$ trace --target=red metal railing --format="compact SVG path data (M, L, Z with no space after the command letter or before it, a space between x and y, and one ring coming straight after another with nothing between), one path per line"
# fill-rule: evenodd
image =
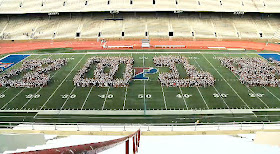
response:
M79 145L64 147L49 149L40 150L34 151L22 152L18 154L62 154L60 153L67 154L78 154L82 153L95 154L106 150L124 142L127 142L125 143L126 147L125 148L126 154L129 154L129 139L132 138L133 140L133 154L134 154L139 151L138 150L140 141L140 134L141 134L140 130L139 130L134 133L128 136L117 139L101 142L95 143L91 143L87 144Z

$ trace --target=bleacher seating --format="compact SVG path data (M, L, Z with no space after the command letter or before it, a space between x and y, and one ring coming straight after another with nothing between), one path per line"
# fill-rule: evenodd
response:
M71 14L66 14L49 17L45 15L10 15L9 22L7 17L1 16L0 25L0 36L4 34L9 36L0 38L6 40L18 40L41 39L94 39L98 38L115 39L125 39L129 40L136 39L215 39L271 39L279 29L280 23L279 17L275 16L261 18L261 15L244 15L243 17L231 14L232 15L226 14L223 16L217 13L206 14L192 13L183 14L178 17L176 14L170 13L160 13L156 15L155 13L137 13L136 15L132 13L124 13L118 14L117 18L123 20L105 20L113 17L109 14L101 13L88 13L78 14L73 13Z
M232 12L236 11L253 12L278 13L280 12L279 8L280 4L278 0L78 0L80 1L74 0L0 0L0 14L31 13L37 13L60 12L87 12L91 11L95 12L102 11L110 11L114 10L123 11L133 12L138 11L172 11L176 10L189 11L195 11Z

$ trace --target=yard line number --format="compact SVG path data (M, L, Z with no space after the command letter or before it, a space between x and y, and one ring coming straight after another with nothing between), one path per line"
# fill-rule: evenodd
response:
M72 99L76 98L76 95L74 94L68 95L70 94L63 94L65 95L61 95L62 100L63 99L67 99L68 98Z
M227 98L228 94L223 93L219 94L218 93L214 93L213 96L215 98L221 98L219 97L223 98Z
M0 94L0 99L5 97L5 94Z
M257 93L249 93L249 96L252 98L259 97L263 97L264 95L265 94Z
M35 98L36 99L40 97L42 95L38 94L27 94L29 95L25 95L26 99L30 99Z
M99 95L97 96L103 99L107 98L105 99L111 99L115 96L112 94L108 94L106 97L106 94L102 94L104 95Z
M138 98L141 99L143 99L145 95L145 98L149 98L148 99L152 98L152 95L150 94L145 94L147 95L142 94L138 94Z
M193 95L191 94L182 94L184 95L180 94L177 94L176 97L179 98L189 98Z

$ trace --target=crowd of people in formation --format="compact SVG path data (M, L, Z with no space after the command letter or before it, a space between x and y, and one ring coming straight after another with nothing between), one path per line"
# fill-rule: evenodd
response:
M59 69L63 66L67 64L68 60L66 59L55 59L45 58L43 59L36 59L23 61L22 66L16 69L7 72L0 76L0 88L1 86L10 87L23 87L27 88L42 87L47 85L50 80L50 76L48 72L50 71L54 71ZM19 79L12 79L12 78L21 74L22 73L26 73Z
M195 66L189 64L188 60L186 57L178 56L157 56L153 58L154 64L158 67L169 67L171 71L171 72L160 73L158 77L159 80L162 86L173 87L201 87L214 86L215 80L215 79L209 72L201 71L197 71L195 67ZM179 63L182 63L188 77L179 79L179 73L175 65Z
M265 86L280 87L280 78L279 80L280 72L280 67L276 65L270 64L264 59L260 58L248 58L250 57L242 58L226 58L222 57L224 58L218 58L220 61L222 65L231 70L234 74L238 75L240 82L243 84L251 86Z
M275 60L273 59L269 59L269 63L270 61L271 63L276 65L279 66L280 66L280 61Z
M79 70L79 71L74 77L73 81L75 86L86 87L96 86L97 87L124 87L128 86L130 81L132 80L133 74L133 68L134 59L131 57L91 57L93 58L89 58L83 68ZM125 70L123 74L123 78L115 78L116 73L119 69L119 65L122 64L122 63L126 65ZM85 76L87 72L91 69L92 65L96 65L96 69L94 71L94 77L92 78L86 78ZM106 67L109 68L109 72L104 72L104 71Z

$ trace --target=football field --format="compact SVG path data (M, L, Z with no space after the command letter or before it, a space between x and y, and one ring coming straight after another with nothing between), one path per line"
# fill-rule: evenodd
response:
M61 58L69 58L68 63L60 69L50 73L51 79L47 86L40 88L14 88L0 87L0 121L44 121L53 122L57 121L64 122L135 122L163 122L170 123L175 121L182 122L194 122L197 120L201 120L205 122L213 122L252 121L279 121L280 105L280 87L251 87L241 84L237 76L228 69L221 65L217 57L261 57L258 53L250 52L206 52L192 51L194 52L179 52L165 50L161 52L133 52L129 51L115 52L108 52L104 53L91 51L78 53L57 53L53 54L49 53L41 54L35 52L23 60L50 58L54 59ZM133 68L144 68L143 75L146 78L142 80L132 80L128 87L78 87L74 86L73 81L74 76L84 65L88 58L96 56L107 57L133 57L134 61ZM195 66L197 70L210 72L216 80L215 85L208 87L171 87L161 86L157 75L162 72L170 72L169 68L165 67L156 67L153 61L153 57L161 55L177 55L187 57L190 64ZM182 78L187 77L182 64L177 64L177 68ZM116 74L116 78L121 78L125 70L125 65L120 65L119 69ZM87 78L94 78L94 65L86 75ZM21 66L21 62L4 71L4 72ZM148 73L144 71L150 69L157 69L156 73ZM155 121L144 121L148 119Z

